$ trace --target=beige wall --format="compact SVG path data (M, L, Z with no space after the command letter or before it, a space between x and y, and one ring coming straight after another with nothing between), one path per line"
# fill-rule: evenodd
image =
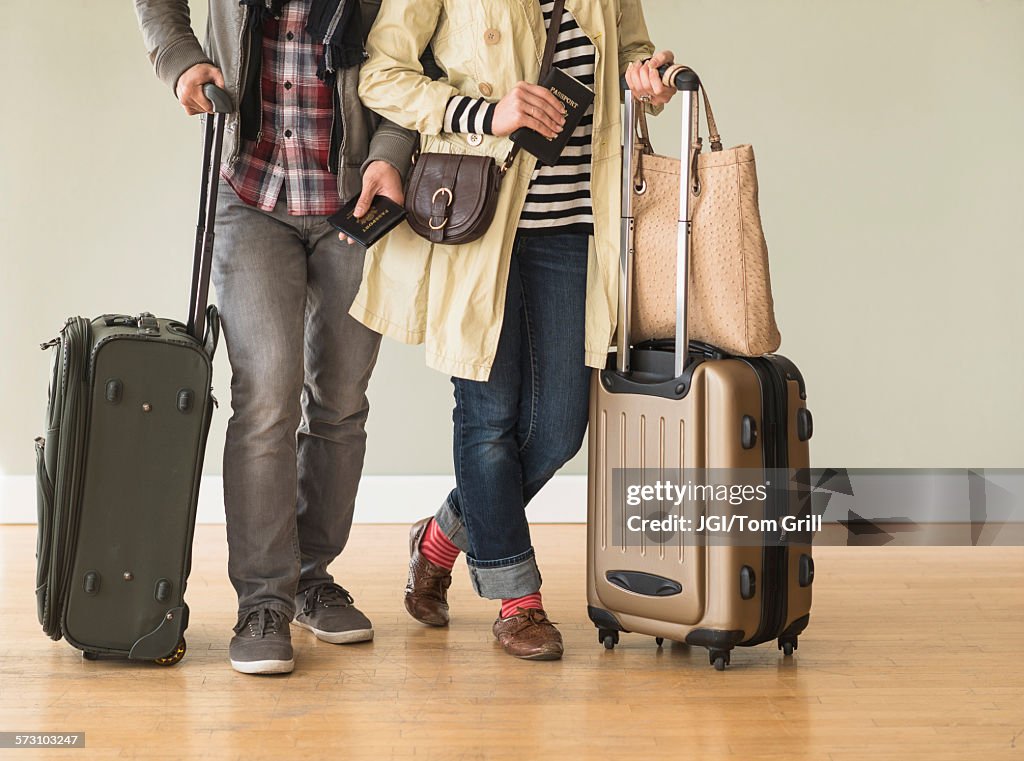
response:
M816 421L814 462L848 466L1024 466L1024 301L1019 294L1024 274L1024 45L1024 4L1015 0L689 0L646 0L647 16L656 41L705 74L726 142L756 145L783 348L805 371ZM1 1L0 45L6 89L0 134L3 156L0 193L3 263L0 279L1 406L0 475L31 473L31 440L42 424L47 361L35 346L56 333L67 315L146 310L177 317L185 313L200 126L182 115L166 90L151 75L129 2L61 3L59 21L48 4ZM420 350L388 342L374 378L367 473L444 473L450 471L450 391L447 379L422 367ZM675 154L678 111L670 108L653 127L656 147ZM211 438L210 471L218 470L227 405L222 403ZM222 402L228 402L228 366L221 355L215 382Z

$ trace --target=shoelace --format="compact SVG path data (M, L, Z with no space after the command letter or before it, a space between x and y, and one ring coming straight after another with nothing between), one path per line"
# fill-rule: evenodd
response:
M550 620L543 610L533 608L525 609L517 607L515 617L523 616L523 620L512 630L512 634L516 634L531 626L553 626L556 622Z
M421 555L422 562L419 567L419 574L421 581L420 587L422 591L430 592L439 597L443 597L445 593L450 586L452 581L451 574L449 570L431 563L428 559Z
M255 638L261 638L269 634L271 635L278 634L287 627L288 623L286 617L278 611L266 608L251 612L246 618L236 629L236 633L247 627L251 636Z
M328 583L307 590L302 613L308 614L318 606L327 607L345 607L354 603L352 596L342 587L336 584Z

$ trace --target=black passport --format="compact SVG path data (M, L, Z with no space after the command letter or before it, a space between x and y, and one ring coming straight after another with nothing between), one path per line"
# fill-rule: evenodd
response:
M353 199L326 220L335 228L367 248L371 246L395 227L406 217L405 208L385 196L377 195L373 199L369 210L361 217L356 218L354 211L358 198Z
M519 128L509 138L522 148L536 156L541 164L551 165L555 164L582 118L594 100L595 96L594 92L574 77L556 67L552 67L540 85L550 90L566 109L566 122L561 133L555 138L550 139L529 128Z

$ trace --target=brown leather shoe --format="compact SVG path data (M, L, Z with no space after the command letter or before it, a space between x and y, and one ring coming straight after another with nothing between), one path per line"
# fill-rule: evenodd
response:
M493 625L493 633L508 654L522 659L537 660L556 660L561 658L563 653L563 644L561 634L549 619L544 611L539 609L524 610L520 607L517 614L507 618L498 618Z
M434 626L447 626L449 622L449 609L446 594L452 580L450 571L431 562L420 551L420 543L427 526L432 518L426 518L414 524L410 530L410 559L409 575L404 598L405 607L411 616L422 623Z

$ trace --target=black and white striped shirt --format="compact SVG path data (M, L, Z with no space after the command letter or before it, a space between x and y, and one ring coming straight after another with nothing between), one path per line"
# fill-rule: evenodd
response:
M593 109L592 105L584 115L556 164L552 166L538 166L534 173L519 223L520 233L568 233L593 234L593 223L590 181L592 147ZM558 35L553 63L588 87L594 88L596 55L594 45L579 27L569 11L565 11ZM444 128L448 132L491 134L491 122L496 104L467 96L455 96L449 102L446 110ZM554 0L540 0L546 28L550 23Z

